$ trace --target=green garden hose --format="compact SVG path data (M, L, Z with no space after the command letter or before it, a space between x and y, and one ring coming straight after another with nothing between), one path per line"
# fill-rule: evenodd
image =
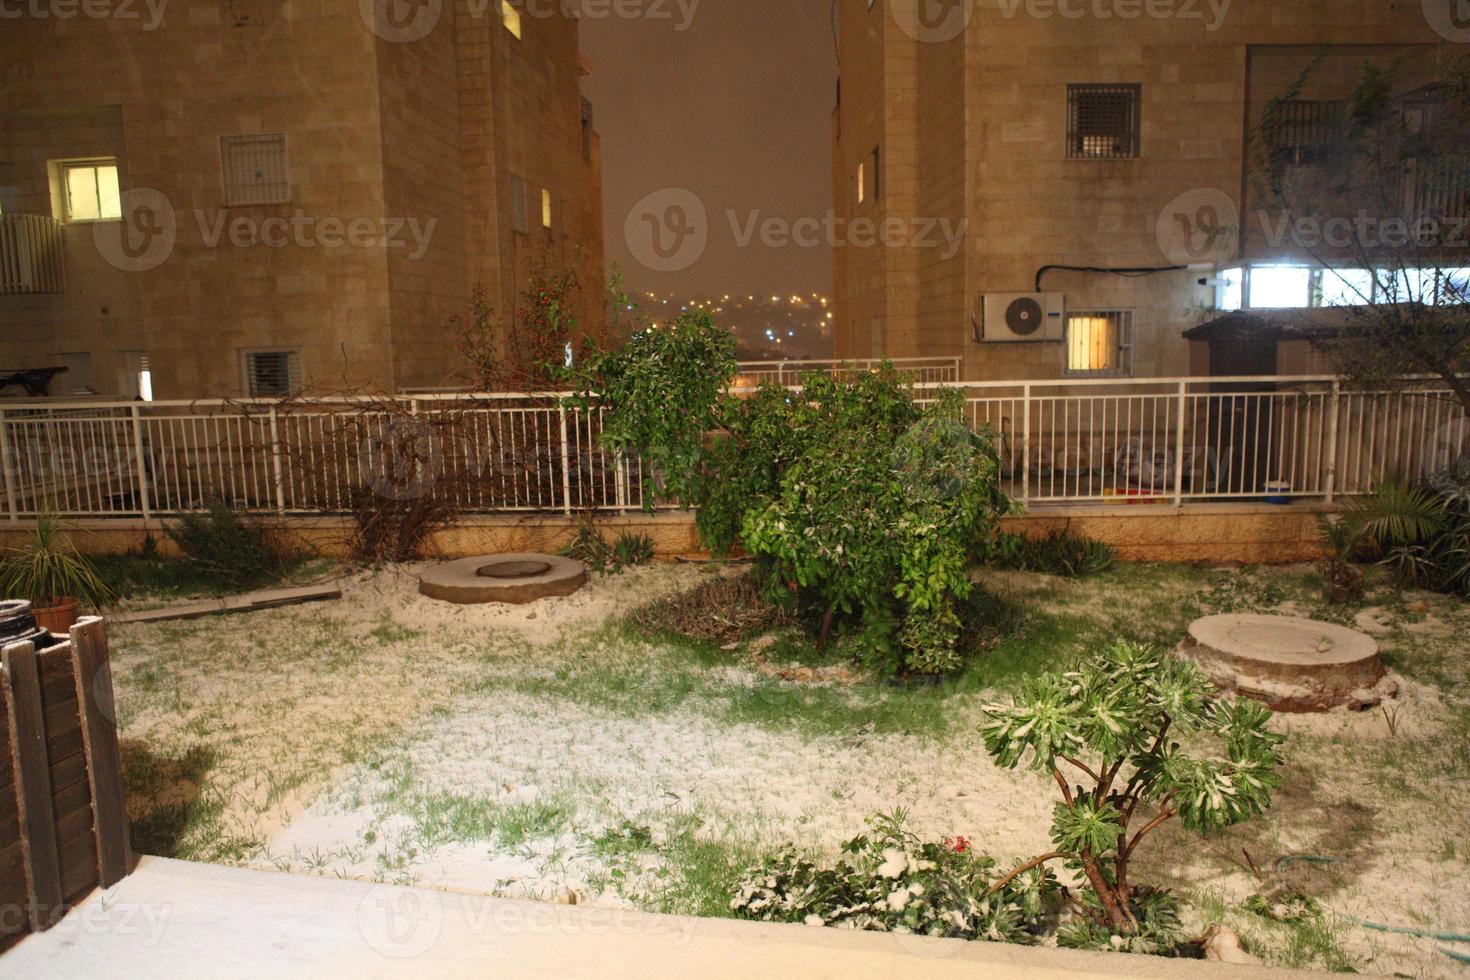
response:
M1447 942L1470 943L1470 934L1419 929L1395 926L1365 920L1339 913L1334 910L1328 909L1333 915L1362 927L1370 930ZM1274 866L1279 870L1296 863L1327 864L1335 863L1340 859L1316 855L1288 855L1279 859ZM1447 957L1462 963L1470 963L1470 954L1439 947L1438 952Z

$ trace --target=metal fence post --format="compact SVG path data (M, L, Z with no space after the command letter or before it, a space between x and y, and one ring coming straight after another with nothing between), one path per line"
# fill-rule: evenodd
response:
M1177 396L1178 400L1175 439L1175 452L1174 456L1176 469L1174 497L1176 508L1182 508L1184 500L1185 436L1185 429L1188 381L1179 381Z
M278 409L273 405L270 410L270 432L275 506L278 514L283 514L285 510L285 491Z
M1026 383L1023 387L1023 398L1022 402L1023 412L1023 446L1022 457L1023 479L1021 500L1024 505L1029 506L1030 500L1031 427L1031 385Z
M1326 499L1329 504L1334 503L1337 491L1337 468L1340 416L1340 397L1341 389L1340 382L1334 380L1332 384L1328 414L1328 443L1327 450Z
M12 458L7 422L4 411L0 409L0 468L3 468L3 476L9 516L10 521L15 522L19 520L19 508L15 483L16 467Z
M139 500L142 516L145 521L151 519L152 513L149 483L149 473L144 449L141 414L138 406L134 404L131 408L131 419L134 456L139 492Z
M563 510L566 515L571 516L572 508L570 484L570 450L568 438L567 415L564 401L559 401L558 406L560 430L560 449L562 476Z

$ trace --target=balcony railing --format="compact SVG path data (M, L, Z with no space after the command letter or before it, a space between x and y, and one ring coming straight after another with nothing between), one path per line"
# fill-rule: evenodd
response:
M396 407L368 399L89 403L41 400L0 402L0 451L4 480L0 513L20 521L46 509L77 517L153 517L198 509L215 498L252 512L283 514L347 513L364 489L395 494L450 493L460 513L623 511L641 508L652 471L636 458L608 453L601 447L602 411L553 394L400 396ZM1446 469L1470 450L1470 420L1446 391L1431 385L1406 384L1382 391L1349 390L1330 376L926 384L916 388L921 401L946 386L964 391L970 425L996 434L1007 492L1032 508L1086 504L1321 503L1369 491L1394 475L1429 477ZM427 456L434 472L453 477L419 487L413 474L395 482L394 460L407 448Z
M61 225L49 216L26 214L0 215L0 293L9 294L40 293L58 293L64 291L64 267Z

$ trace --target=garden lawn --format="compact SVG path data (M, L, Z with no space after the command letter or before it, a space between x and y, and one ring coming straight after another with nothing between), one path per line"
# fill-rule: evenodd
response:
M1284 612L1359 624L1376 632L1404 690L1397 704L1377 713L1278 717L1274 726L1288 735L1286 785L1266 818L1203 840L1172 826L1140 853L1139 880L1173 887L1189 901L1192 923L1225 922L1270 963L1446 977L1460 969L1427 941L1363 928L1356 920L1464 932L1470 929L1470 687L1466 653L1470 606L1452 599L1377 589L1364 609L1323 609L1310 570L1217 570L1134 564L1080 582L1020 573L981 572L987 587L1010 607L1000 634L963 675L935 687L872 684L826 664L803 639L760 640L732 649L636 633L621 617L645 603L734 569L661 564L595 580L576 595L523 607L454 607L418 597L410 570L347 577L342 602L191 622L114 628L113 655L135 845L139 851L222 863L702 915L727 915L731 888L749 862L789 841L828 857L875 812L906 809L910 828L925 838L963 836L1004 862L1045 852L1054 785L1034 773L997 770L974 734L982 704L1116 636L1174 647L1192 618L1221 611ZM1331 911L1285 924L1245 910L1245 898L1278 885L1300 888ZM826 681L799 684L779 677L790 658Z

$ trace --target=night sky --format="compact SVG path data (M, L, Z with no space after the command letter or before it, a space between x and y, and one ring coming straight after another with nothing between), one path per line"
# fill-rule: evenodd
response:
M644 0L640 8L661 13L666 19L582 16L581 45L595 72L584 84L602 140L608 268L621 267L633 289L708 295L727 293L803 294L831 292L831 256L829 248L763 247L758 236L741 248L726 211L733 209L743 227L754 213L782 218L823 217L831 208L831 115L837 71L829 6L825 0L700 0ZM694 263L679 271L651 271L629 247L624 229L630 212L648 194L672 187L692 190L708 211L708 244Z

